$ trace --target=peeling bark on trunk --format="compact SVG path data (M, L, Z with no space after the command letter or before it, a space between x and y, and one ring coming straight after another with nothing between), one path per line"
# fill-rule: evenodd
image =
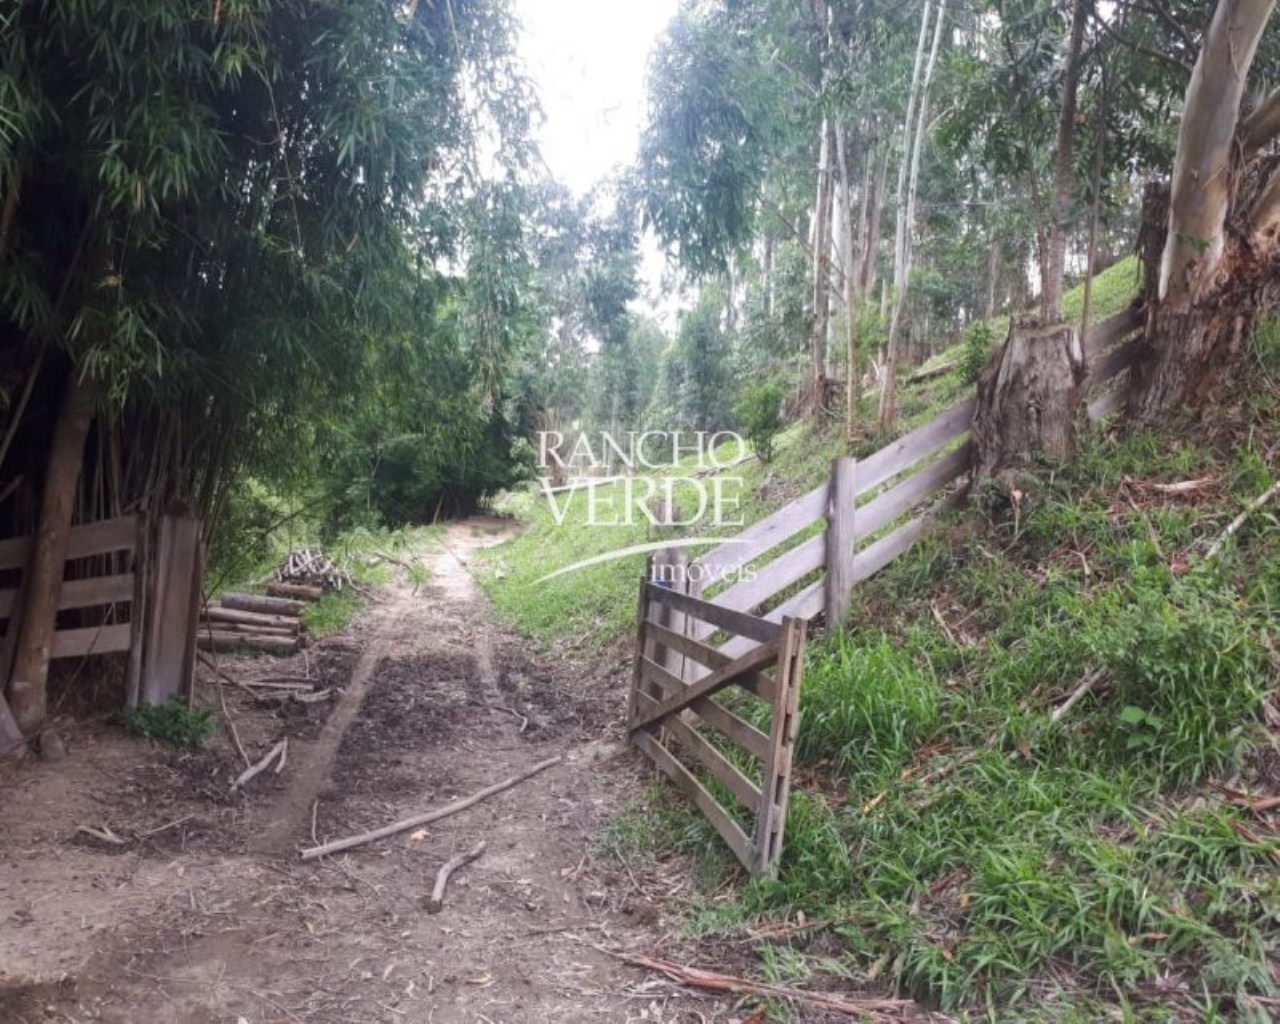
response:
M1069 461L1075 450L1075 423L1087 374L1083 348L1076 330L1067 324L1013 323L1008 339L980 377L972 433L976 450L975 479L998 476L1039 459L1060 462Z
M1167 408L1202 405L1211 401L1235 361L1245 352L1259 316L1273 308L1280 297L1280 276L1276 268L1277 236L1254 230L1259 203L1264 202L1280 174L1280 158L1272 157L1251 166L1239 182L1236 206L1224 230L1221 255L1215 270L1215 284L1191 301L1152 301L1158 294L1165 266L1168 189L1158 186L1149 190L1144 209L1144 240L1140 248L1145 263L1148 318L1145 327L1146 352L1131 372L1128 414L1137 421L1151 420Z
M1242 165L1280 130L1272 97L1240 125L1240 106L1257 46L1275 6L1275 0L1221 0L1208 30L1188 88L1173 177L1168 190L1149 189L1144 208L1143 251L1145 264L1148 317L1145 331L1146 353L1132 371L1127 410L1131 418L1147 421L1169 407L1203 403L1213 395L1226 367L1246 348L1258 316L1274 306L1280 281L1276 260L1280 237L1280 159L1270 155ZM1167 214L1160 208L1167 195Z
M89 391L74 368L68 376L52 439L44 484L39 524L25 578L26 597L16 655L8 689L11 710L21 729L29 736L43 725L47 708L47 676L78 480L82 466L85 443L92 418L92 403Z

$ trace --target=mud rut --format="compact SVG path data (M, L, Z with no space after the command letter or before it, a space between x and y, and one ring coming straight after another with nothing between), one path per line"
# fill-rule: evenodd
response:
M331 710L263 713L235 689L231 709L250 752L260 752L283 733L292 736L287 767L254 780L243 797L228 798L225 781L240 765L228 748L188 757L164 756L111 730L74 735L66 763L23 767L0 790L0 1020L147 1022L535 1022L736 1020L729 1006L675 990L624 966L597 947L658 949L660 906L616 866L595 857L591 842L601 826L641 785L641 769L607 734L623 698L607 689L590 695L566 667L532 661L512 635L497 627L466 566L475 549L501 539L504 526L480 519L452 527L445 548L430 556L431 581L418 592L402 581L344 637L312 649L305 669L345 687ZM295 851L316 836L322 841L365 830L470 793L557 753L566 761L535 779L434 826L317 862L301 863ZM422 907L440 863L484 838L488 851L451 881L443 913L429 916ZM134 840L117 850L75 834L75 825L104 823ZM223 659L231 675L263 665Z

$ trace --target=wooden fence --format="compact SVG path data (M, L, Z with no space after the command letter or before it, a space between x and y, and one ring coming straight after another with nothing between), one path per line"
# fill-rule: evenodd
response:
M807 624L791 617L778 624L718 606L658 585L646 578L641 584L637 629L637 650L628 713L629 738L696 804L740 861L753 874L769 874L776 868L782 850ZM751 650L734 659L660 622L665 613L677 613L687 622L697 622L747 641ZM761 731L715 696L731 689L770 705L769 733ZM723 805L679 755L710 775L741 809L737 815ZM700 664L707 673L692 686L668 666L671 655ZM740 769L722 748L729 742L755 766L759 784ZM739 821L745 816L751 822L750 834Z
M75 526L70 533L65 575L58 601L59 619L79 618L77 625L56 625L50 659L62 659L129 652L126 674L126 704L160 703L174 695L190 693L193 668L196 616L199 604L201 577L200 521L167 514L149 524L144 517L132 515ZM7 680L12 667L24 592L21 577L28 563L31 537L0 539L0 572L16 579L0 592L0 683Z
M653 563L677 569L665 580L672 590L649 585L642 589L636 670L630 719L632 739L699 807L752 872L772 871L781 849L782 820L776 820L777 846L762 846L758 811L756 837L750 843L693 774L670 753L672 740L685 748L750 809L756 790L740 773L728 771L716 749L699 734L700 725L717 729L739 743L745 721L724 719L727 712L701 690L736 684L774 702L775 722L784 721L786 771L780 776L764 775L768 814L785 814L795 710L779 716L776 710L799 698L786 687L799 685L800 665L780 667L775 681L760 691L752 659L778 653L769 643L788 630L803 636L805 621L824 613L829 624L844 623L854 587L884 569L926 535L955 497L954 484L969 471L972 453L969 433L976 399L966 399L864 459L837 458L828 481L685 566L679 552ZM1098 324L1086 338L1086 351L1094 367L1085 388L1093 392L1132 366L1142 342L1116 345L1142 325L1141 311L1130 309ZM1088 405L1088 415L1096 421L1117 410L1121 393L1116 388L1096 396ZM709 581L737 580L704 600L701 592ZM702 723L688 721L670 710L694 707ZM753 739L755 755L773 750Z
M775 623L787 616L811 618L825 611L829 622L843 622L853 587L876 574L911 548L931 528L948 499L902 523L903 517L940 494L968 472L972 454L968 436L976 400L968 398L866 458L836 460L830 480L693 561L689 578L718 580L737 577L749 565L754 571L709 599L717 605L739 611L757 612L783 592L805 584L760 615ZM1100 355L1087 386L1094 390L1128 368L1135 358L1139 342L1132 342L1102 354L1112 344L1134 331L1141 323L1140 315L1130 309L1101 323L1089 334L1086 347L1091 357ZM1087 409L1094 420L1115 411L1120 393L1113 391L1094 400ZM737 637L720 650L731 657L747 649L749 641ZM793 539L825 520L825 529L795 544ZM700 624L692 635L701 640L710 634L710 628ZM763 565L753 562L779 548L783 549Z

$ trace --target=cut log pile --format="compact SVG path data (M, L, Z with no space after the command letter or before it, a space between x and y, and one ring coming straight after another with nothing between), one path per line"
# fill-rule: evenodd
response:
M296 653L305 642L305 627L301 618L302 611L310 601L318 600L324 591L317 587L292 586L288 588L291 596L256 595L225 592L221 599L209 602L202 610L197 637L198 646L204 649L225 650L236 647L283 655Z

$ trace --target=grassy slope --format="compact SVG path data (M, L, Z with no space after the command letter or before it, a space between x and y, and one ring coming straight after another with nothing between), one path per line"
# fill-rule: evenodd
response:
M1273 330L1261 338L1252 393L1215 420L1120 436L1096 432L1068 473L1046 473L1018 507L971 510L858 591L853 633L810 646L798 754L801 764L780 880L742 884L727 902L721 886L736 870L707 827L660 785L614 824L601 843L618 856L643 862L659 846L695 852L705 895L690 906L689 930L742 933L762 919L793 919L796 910L827 924L827 939L810 947L803 931L788 943L758 946L763 976L792 981L823 970L900 989L972 1019L1041 1021L1271 1019L1274 965L1280 909L1279 844L1269 816L1233 808L1216 785L1268 794L1280 793L1280 753L1266 723L1280 721L1273 703L1280 615L1280 518L1260 509L1218 560L1206 565L1200 556L1245 502L1263 491L1274 476L1280 417L1280 345ZM539 600L519 595L520 580L591 543L581 528L558 535L536 522L523 540L499 554L508 575L490 584L496 600L536 637L583 631L600 643L630 622L636 564L617 583L602 574L587 600L574 585ZM830 449L796 436L782 454L806 452L788 487L797 493L822 478ZM955 381L946 379L915 390L916 419L960 393ZM1060 723L1049 715L1083 679L1097 673L1097 685ZM1164 492L1157 485L1206 478L1212 482L1186 495Z

